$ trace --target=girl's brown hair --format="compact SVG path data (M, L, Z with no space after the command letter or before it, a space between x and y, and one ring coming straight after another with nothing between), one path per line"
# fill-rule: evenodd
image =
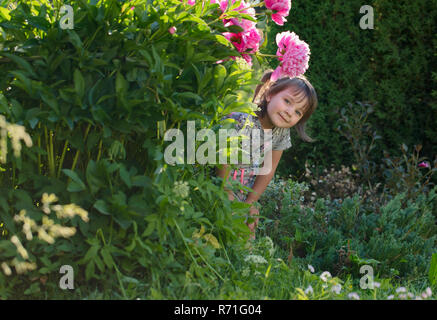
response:
M260 84L256 87L253 102L258 104L259 110L254 112L260 117L263 118L267 113L267 107L268 103L266 97L273 96L282 91L291 88L291 87L298 91L299 96L302 92L307 100L307 102L304 108L304 114L295 126L294 126L299 136L306 142L314 142L315 140L308 136L305 131L306 122L315 110L317 106L318 102L316 91L306 77L302 75L293 78L285 77L271 83L270 78L274 70L267 70L260 81L264 84Z

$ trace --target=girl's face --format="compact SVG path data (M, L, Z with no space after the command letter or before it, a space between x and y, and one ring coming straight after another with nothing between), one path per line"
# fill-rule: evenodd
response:
M267 117L271 125L281 128L291 128L301 119L304 114L304 110L307 100L303 92L300 92L294 88L289 88L280 92L273 96L267 96L266 100L268 101L267 110Z

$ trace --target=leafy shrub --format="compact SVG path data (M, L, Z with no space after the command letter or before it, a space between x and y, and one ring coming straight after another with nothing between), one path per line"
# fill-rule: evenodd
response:
M359 174L355 172L353 173L350 168L342 165L338 171L332 165L329 171L325 168L322 172L317 172L314 167L311 168L307 162L305 169L306 169L305 176L306 180L308 180L311 187L305 194L307 200L309 205L317 199L315 198L323 198L331 200L335 199L341 202L343 198L352 197L356 192L361 192L361 188L359 184Z
M336 200L317 199L313 207L305 206L302 196L308 187L305 183L297 183L290 180L283 182L271 183L262 200L263 207L261 214L266 216L264 229L281 248L290 252L290 260L294 258L315 266L318 270L327 270L338 276L347 272L358 275L359 265L372 264L380 276L392 276L396 274L407 277L413 277L426 272L437 243L437 231L433 214L437 205L436 186L427 194L420 194L414 203L406 198L406 193L399 194L381 208L379 213L363 205L358 195L344 199L341 203ZM285 188L285 193L276 201L268 196L270 192L274 192L279 188Z
M22 150L21 158L8 153L7 161L1 164L0 219L8 233L4 241L19 231L12 218L20 209L35 215L37 201L44 193L57 195L60 203L73 203L89 212L88 224L73 218L72 224L79 232L61 244L65 264L74 265L76 296L91 297L93 292L113 292L117 298L134 298L141 290L156 298L162 293L173 295L190 282L212 284L224 278L216 269L227 262L223 244L237 242L249 232L242 216L237 214L248 209L232 207L219 181L210 177L208 169L198 165L169 166L164 160L164 133L170 128L186 129L185 120L196 120L196 126L216 128L218 120L231 111L252 111L252 105L241 93L248 94L257 82L252 79L252 70L230 59L220 64L214 62L241 55L220 33L228 30L220 22L218 4L211 4L203 11L201 3L188 7L178 0L153 2L149 1L67 1L74 9L74 29L60 29L58 23L61 2L33 1L8 2L8 8L2 7L0 47L0 113L10 123L24 126L32 139L33 146ZM55 263L49 271L41 268L57 258L56 250L37 247L32 256L37 268L20 277L13 275L8 279L1 271L0 281L6 285L1 297L22 297L23 291L31 297L64 295L55 282L33 282L31 291L26 291L28 280L46 275L59 276ZM192 237L203 228L206 232L199 238ZM168 29L177 25L177 32L171 34Z
M419 157L420 150L422 149L422 145L416 145L411 155L407 155L408 147L404 144L401 145L402 156L396 157L390 157L389 152L384 152L383 166L383 173L385 180L384 189L383 191L392 197L399 193L405 192L408 199L414 199L420 194L428 193L434 184L431 180L437 169L437 157L432 165L427 161L425 157Z
M294 1L288 21L283 27L272 25L268 37L267 51L273 55L276 51L274 33L292 29L311 46L310 66L306 74L318 93L319 107L308 123L309 135L318 140L311 144L302 142L296 135L292 135L293 151L284 154L285 161L280 164L278 169L282 176L292 175L295 180L305 173L304 165L306 160L325 168L333 164L338 168L342 165L349 166L353 164L353 151L339 133L334 130L338 117L334 110L343 108L351 101L368 101L375 104L371 125L381 136L369 161L379 162L384 149L394 156L399 154L398 146L404 143L409 146L423 144L423 155L432 160L437 152L435 131L436 123L436 77L432 67L436 64L435 48L436 36L434 29L437 9L432 0L417 1L406 1L374 0L364 3L374 8L374 30L362 30L359 26L359 21L364 15L359 13L364 1L354 0L349 1L335 0L330 1L318 0L315 1ZM276 67L276 62L272 62L272 67Z

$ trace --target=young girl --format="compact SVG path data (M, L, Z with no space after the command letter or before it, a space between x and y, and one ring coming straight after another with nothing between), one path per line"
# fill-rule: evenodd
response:
M229 174L235 180L254 190L248 193L243 191L235 192L226 187L230 201L236 200L252 204L249 214L257 216L259 212L255 205L273 177L284 150L291 148L290 133L290 128L294 126L298 134L304 141L311 142L315 141L306 134L305 129L306 122L317 107L317 96L313 87L304 76L280 78L274 82L269 81L274 70L267 70L260 81L264 82L256 87L253 102L258 104L258 110L254 113L258 116L253 116L249 114L236 112L232 113L224 118L232 118L236 120L235 126L237 131L246 128L248 124L252 128L261 129L260 152L272 152L272 170L266 175L254 175L255 169L260 166L251 156L249 165L237 164L238 169L230 171L229 165L223 165L217 169L217 175L227 181ZM272 129L272 135L271 146L264 147L262 134L265 129ZM252 239L255 239L255 230L258 223L258 217L254 222L248 225L252 233Z

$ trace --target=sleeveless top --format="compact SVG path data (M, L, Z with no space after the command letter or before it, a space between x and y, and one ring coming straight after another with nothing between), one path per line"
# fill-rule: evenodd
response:
M264 142L264 130L258 117L246 113L238 112L234 112L222 118L223 119L234 119L233 128L237 131L239 135L248 137L250 142L254 137L252 129L258 129L259 135L259 143L260 149L258 158L258 152L249 152L249 164L242 163L239 159L236 169L230 171L230 179L239 181L242 184L250 188L252 188L256 178L256 175L263 163L264 153L268 150L285 150L291 147L290 128L284 128L274 127L271 131L271 140L266 138ZM240 192L233 192L236 199L243 202L246 198L248 193L247 191L240 190ZM242 149L242 140L239 144ZM251 147L247 150L251 151Z

